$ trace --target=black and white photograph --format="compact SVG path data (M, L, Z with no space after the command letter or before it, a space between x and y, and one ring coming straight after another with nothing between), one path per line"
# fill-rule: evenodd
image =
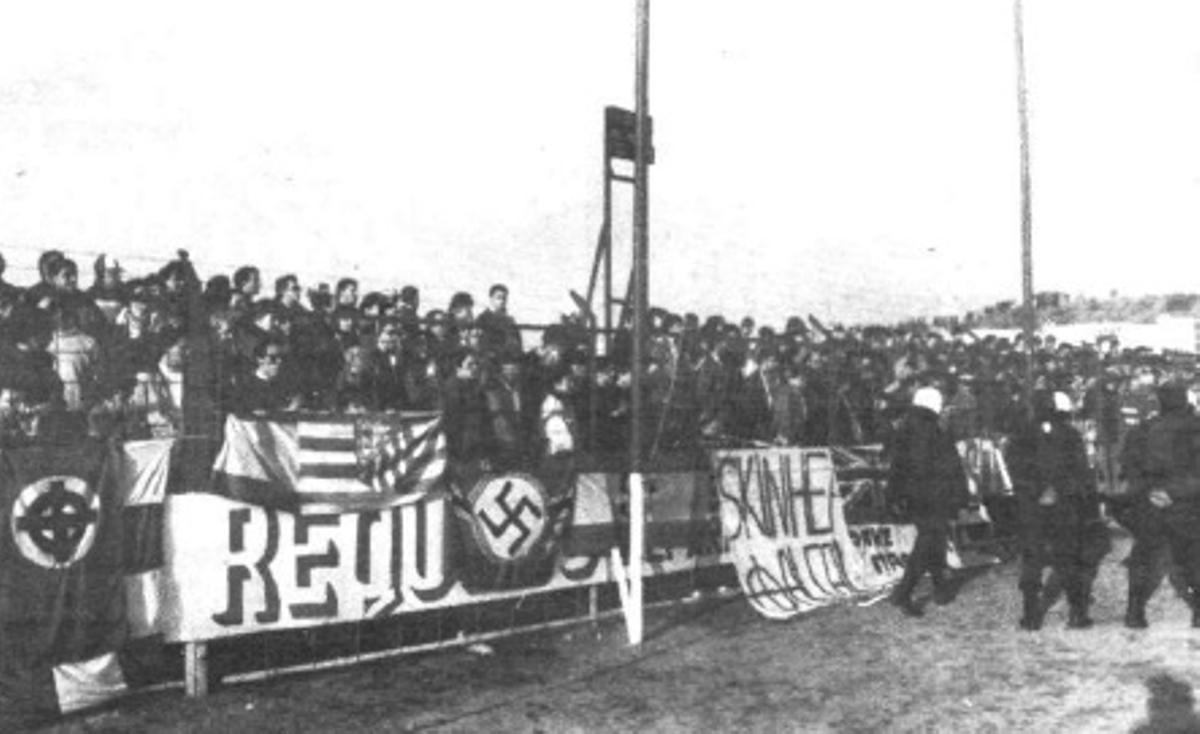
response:
M1193 0L741 0L352 0L348 2L53 0L0 7L0 733L249 732L1200 732L1200 5Z

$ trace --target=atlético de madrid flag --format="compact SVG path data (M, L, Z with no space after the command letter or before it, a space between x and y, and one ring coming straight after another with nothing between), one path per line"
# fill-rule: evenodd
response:
M343 511L375 509L418 498L439 486L446 463L446 443L438 412L341 415L298 414L277 420L244 420L232 415L227 418L223 446L215 461L211 491L245 502L292 511L303 505L328 505Z
M0 705L0 731L12 731L39 717L85 708L120 694L126 687L116 655L125 633L120 491L111 472L107 446L97 443L68 447L45 447L0 451Z

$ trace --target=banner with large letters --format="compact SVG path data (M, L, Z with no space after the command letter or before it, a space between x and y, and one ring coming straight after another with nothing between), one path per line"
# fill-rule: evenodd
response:
M856 497L865 498L864 507L870 506L869 495L876 493L874 457L863 459L842 449L812 448L773 448L715 452L713 460L721 506L722 531L744 592L754 609L770 619L786 619L840 599L876 597L899 579L916 540L915 526L891 522L846 522L847 503ZM846 483L859 475L841 470L847 464L862 470L859 480L873 485L857 493ZM962 568L962 559L952 544L947 561L952 568Z
M168 496L165 507L163 568L160 574L158 625L168 641L193 641L362 620L516 598L526 594L613 582L610 549L625 546L627 498L620 475L583 473L562 478L571 484L560 488L551 478L529 474L481 475L464 491L429 494L395 506L351 512L311 505L292 512L203 493ZM713 453L713 473L681 472L650 476L649 526L662 529L648 545L644 573L653 576L733 563L750 603L767 617L784 619L836 600L877 594L897 579L914 538L912 526L884 523L848 524L834 458L828 449L774 448Z
M853 546L845 520L832 456L829 449L773 448L714 452L713 460L718 492L720 496L722 529L744 592L752 606L767 618L786 619L841 598L849 598L868 590L863 560Z
M460 584L450 537L453 511L448 497L434 496L386 509L351 513L301 511L296 514L204 494L171 496L167 508L168 604L175 610L173 626L165 632L169 641L189 641L360 620L468 603L472 598ZM575 569L560 569L540 588L549 589L595 578L598 564L582 562Z
M537 479L525 474L482 478L470 494L475 522L466 523L454 497L438 494L385 509L343 513L306 507L294 513L201 493L169 496L166 504L163 634L169 642L196 641L276 630L365 620L414 612L516 598L529 594L614 581L606 553L554 552L544 576L531 583L483 584L479 565L485 557L511 573L519 562L532 558L537 569L546 561L536 550L548 543L554 520L553 498ZM676 573L726 561L721 556L701 556L683 547L660 550L644 564L646 576ZM586 506L607 504L608 498L591 497Z

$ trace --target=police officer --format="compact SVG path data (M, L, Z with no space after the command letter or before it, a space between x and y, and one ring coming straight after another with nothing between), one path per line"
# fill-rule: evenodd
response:
M1166 546L1174 563L1180 566L1192 612L1192 627L1200 627L1200 607L1197 603L1197 591L1200 587L1200 420L1189 405L1185 385L1169 381L1157 389L1160 413L1129 433L1122 455L1122 468L1129 482L1133 503L1131 510L1135 514L1133 547L1127 560L1129 579L1128 603L1125 624L1131 628L1147 628L1145 607L1161 577L1159 560Z
M908 558L902 578L893 592L891 600L908 616L920 616L923 610L912 601L912 593L920 579L928 572L933 580L935 601L942 604L950 602L950 589L946 581L947 556L949 523L968 502L970 497L965 472L950 433L938 422L943 405L942 395L936 387L921 387L914 393L912 405L897 432L891 458L891 466L887 490L889 501L900 509L917 528L917 537Z
M1040 630L1044 610L1041 603L1044 571L1049 565L1060 580L1069 604L1068 628L1088 628L1093 624L1088 614L1094 559L1088 548L1086 533L1091 522L1099 519L1099 499L1081 434L1070 423L1071 401L1064 392L1043 390L1034 394L1034 419L1012 438L1006 456L1017 500L1021 559L1019 587L1023 597L1023 614L1019 625L1026 630Z

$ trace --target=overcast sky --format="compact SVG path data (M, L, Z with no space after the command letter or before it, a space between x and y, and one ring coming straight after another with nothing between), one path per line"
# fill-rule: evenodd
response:
M270 272L298 271L306 283L352 273L373 285L418 284L428 305L443 305L457 288L482 296L495 280L513 286L512 309L523 320L545 320L570 307L567 289L584 290L601 218L601 117L606 103L633 107L635 0L427 0L423 2L227 3L8 3L0 13L0 243L15 281L27 280L38 249L56 245L78 255L86 286L95 252L117 252L131 270L185 246L206 276L250 261ZM671 308L779 321L793 312L852 322L952 312L1020 295L1018 150L1012 8L1010 0L722 0L653 0L650 91L658 160L651 172L651 299ZM1200 4L1192 0L1025 0L1033 157L1036 287L1076 293L1200 291ZM623 253L629 248L629 191L623 188L616 236Z

